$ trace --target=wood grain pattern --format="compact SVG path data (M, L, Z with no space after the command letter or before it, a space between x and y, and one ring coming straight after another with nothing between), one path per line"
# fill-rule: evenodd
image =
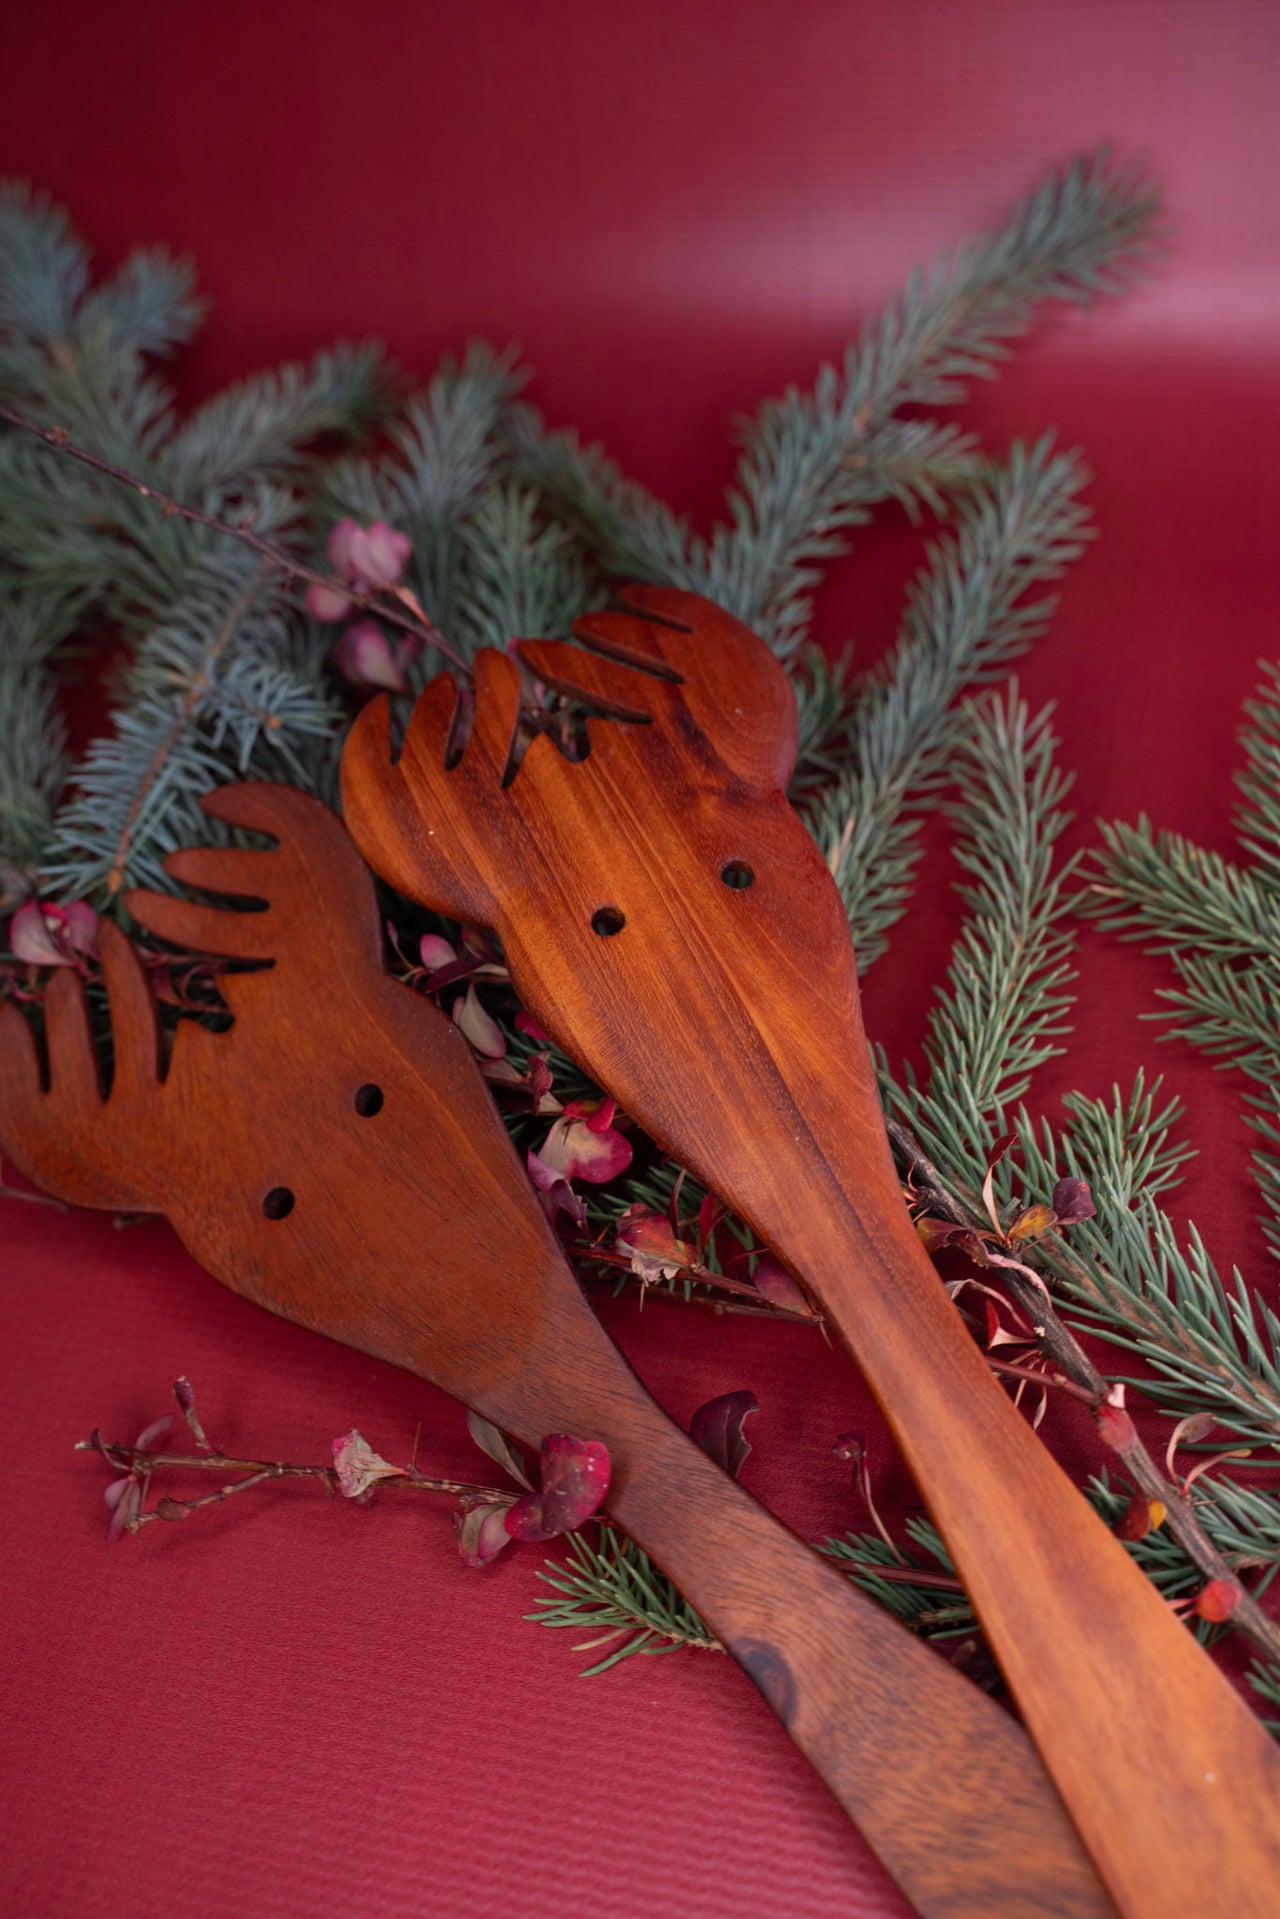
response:
M443 676L424 691L394 765L384 701L363 711L343 754L343 799L348 824L370 863L410 897L498 931L523 1002L551 1035L660 1142L747 1221L820 1299L867 1375L946 1540L1035 1739L1119 1907L1137 1919L1181 1913L1264 1919L1280 1908L1280 1753L1015 1411L951 1306L906 1216L875 1093L846 918L832 879L783 791L795 756L795 706L785 675L757 636L706 601L671 589L634 588L624 609L578 622L580 645L526 641L521 655L537 677L607 711L642 713L646 723L592 722L590 757L572 764L540 736L511 776L518 689L515 663L491 651L478 660L475 731L457 765L444 763L455 692Z
M374 886L336 817L316 801L282 787L226 788L205 803L220 819L276 837L275 850L188 850L166 862L178 881L266 908L236 912L160 895L130 895L129 907L152 932L186 947L270 964L223 981L235 1022L224 1034L182 1021L163 1078L154 1005L134 950L111 924L100 929L115 1051L110 1092L102 1098L80 982L68 971L52 978L47 1002L48 1091L29 1027L12 1004L0 1008L0 1145L32 1179L75 1204L167 1213L196 1258L233 1289L276 1313L432 1380L532 1447L553 1430L605 1441L612 1456L611 1514L656 1557L728 1646L922 1913L956 1919L1032 1914L1099 1919L1111 1910L1029 1742L1016 1723L795 1538L714 1465L652 1402L590 1310L530 1187L461 1033L432 1003L385 975Z

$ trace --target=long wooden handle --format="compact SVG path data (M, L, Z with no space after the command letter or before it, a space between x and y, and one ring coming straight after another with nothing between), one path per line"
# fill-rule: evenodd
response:
M655 1405L630 1374L605 1364L571 1411L579 1429L606 1440L616 1463L608 1510L669 1575L741 1665L925 1919L1029 1919L1033 1915L1096 1919L1114 1913L1028 1737L1011 1717L784 1527L705 1456Z
M1031 1732L1110 1890L1124 1913L1149 1919L1185 1912L1206 1919L1271 1919L1280 1908L1280 1752L1192 1636L1079 1494L1000 1388L948 1300L902 1211L868 1207L864 1189L857 1215L828 1204L798 1208L770 1237L799 1272L811 1276L870 1382L945 1539Z

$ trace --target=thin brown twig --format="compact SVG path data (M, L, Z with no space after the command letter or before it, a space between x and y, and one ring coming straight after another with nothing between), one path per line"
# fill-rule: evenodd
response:
M300 579L338 594L355 606L374 613L387 624L425 640L470 683L471 668L420 608L417 615L389 606L382 591L359 591L341 578L309 568L285 548L263 537L248 526L239 526L186 505L123 468L75 444L64 427L45 428L8 406L0 403L0 421L36 437L52 449L83 464L156 503L166 518L177 517L243 543L290 579Z
M1238 1589L1241 1596L1230 1617L1232 1622L1273 1661L1280 1660L1280 1626L1266 1614L1202 1526L1191 1498L1165 1474L1137 1434L1115 1448L1142 1497L1164 1505L1168 1530L1208 1580L1222 1579ZM1003 1266L1004 1283L1032 1326L1039 1348L1095 1410L1103 1405L1108 1393L1107 1382L1058 1314L1038 1276L1034 1280L1012 1266ZM973 1220L942 1174L907 1128L891 1117L885 1120L894 1151L908 1168L916 1188L924 1192L931 1209L954 1224L973 1228Z
M821 1323L820 1315L800 1312L768 1302L754 1285L715 1272L701 1263L682 1269L681 1277L696 1284L724 1292L743 1304L737 1307L712 1301L704 1303L720 1306L723 1311L746 1310L758 1315L815 1325ZM588 1242L570 1244L568 1250L580 1258L621 1269L637 1280L643 1292L651 1291L661 1283L636 1272L631 1260L626 1254L615 1253Z
M335 1487L341 1484L336 1468L320 1465L306 1465L287 1462L236 1459L217 1451L197 1454L181 1454L166 1450L151 1450L94 1439L78 1442L76 1450L93 1451L131 1468L151 1473L160 1468L173 1468L243 1472L254 1476L252 1483L292 1476L318 1478ZM455 1496L504 1501L514 1496L507 1491L489 1486L426 1475L410 1468L378 1481L379 1486L400 1482L416 1489Z

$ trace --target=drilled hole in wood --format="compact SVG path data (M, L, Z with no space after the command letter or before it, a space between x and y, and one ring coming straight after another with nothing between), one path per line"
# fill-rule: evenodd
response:
M353 1099L354 1108L357 1114L363 1117L372 1117L380 1111L384 1102L384 1095L381 1087L373 1083L366 1083L357 1090Z
M262 1205L265 1216L270 1219L277 1220L284 1218L292 1211L295 1203L295 1196L292 1190L284 1186L279 1186L269 1190L263 1200Z
M612 937L619 933L625 925L625 915L615 906L605 906L598 909L592 916L591 922L592 930L600 937Z
M755 876L754 871L749 863L741 859L731 859L722 866L720 876L723 883L732 890L745 890L753 884Z

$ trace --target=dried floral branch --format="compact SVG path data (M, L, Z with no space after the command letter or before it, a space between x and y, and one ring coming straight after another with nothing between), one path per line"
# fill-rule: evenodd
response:
M1239 1598L1231 1614L1232 1623L1274 1660L1280 1658L1280 1625L1270 1618L1240 1581L1237 1571L1206 1533L1184 1484L1175 1483L1160 1467L1125 1414L1123 1422L1109 1421L1104 1433L1145 1500L1165 1507L1165 1526L1208 1581L1224 1580L1239 1589ZM1045 1278L1030 1278L1013 1266L1001 1270L1004 1285L1030 1321L1038 1347L1096 1414L1103 1414L1115 1390L1092 1362L1049 1298ZM976 1212L964 1204L907 1128L897 1118L887 1118L890 1140L901 1167L930 1213L970 1232L980 1223ZM1018 1246L1018 1259L1034 1267L1035 1257L1025 1245ZM1003 1361L996 1369L1009 1370Z
M344 579L311 568L286 548L254 531L250 525L236 524L183 503L120 466L74 443L65 428L42 426L11 407L0 402L0 422L32 435L49 447L132 490L142 498L154 502L166 519L176 517L237 541L259 554L268 565L279 570L286 582L301 580L377 614L382 621L426 642L451 663L468 682L472 671L419 606L412 612L388 604L385 591L361 592Z
M124 1469L149 1474L164 1470L219 1471L251 1475L249 1479L192 1502L176 1502L193 1507L208 1504L248 1484L256 1485L292 1476L320 1480L332 1491L341 1491L342 1475L337 1467L275 1460L256 1460L233 1457L215 1449L195 1454L179 1453L162 1448L131 1446L104 1440L96 1429L89 1439L77 1442L76 1451L91 1451ZM387 1483L400 1483L418 1491L439 1493L451 1496L503 1501L511 1499L509 1490L425 1474L407 1466L388 1478ZM137 1523L153 1516L168 1517L172 1514L142 1514Z

